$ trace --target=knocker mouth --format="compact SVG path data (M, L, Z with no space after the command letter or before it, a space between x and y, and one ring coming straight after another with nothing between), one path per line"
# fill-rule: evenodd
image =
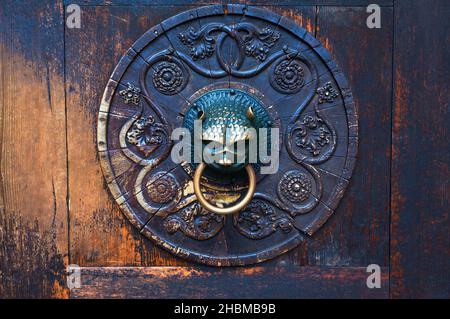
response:
M206 145L204 145L203 154L203 160L207 166L212 168L217 171L224 173L235 173L243 170L249 162L248 147L245 147L245 149L239 149L236 143L229 145L224 144L220 143L209 143Z
M193 180L194 192L200 204L206 209L211 212L219 214L230 214L235 213L246 207L248 203L252 200L256 187L256 178L255 173L252 167L248 162L248 144L245 139L238 142L228 144L219 142L203 141L203 161L197 166ZM219 207L212 204L206 199L202 192L200 183L202 178L203 172L208 166L220 174L232 175L241 174L240 172L245 169L248 176L248 187L246 195L238 202L232 206L224 207ZM244 146L244 149L240 148L237 144Z
M206 164L202 162L198 166L196 170L194 175L193 184L194 192L200 204L207 210L214 213L219 214L230 214L238 212L247 206L253 198L256 188L256 178L255 173L251 165L246 165L245 169L248 175L249 184L247 192L243 198L237 203L231 206L227 207L219 207L212 204L205 198L201 189L200 183Z

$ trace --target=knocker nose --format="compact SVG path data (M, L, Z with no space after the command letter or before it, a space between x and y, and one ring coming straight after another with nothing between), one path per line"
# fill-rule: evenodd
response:
M196 196L199 203L207 210L214 213L221 214L230 214L235 213L246 207L248 203L252 200L256 187L256 179L255 172L250 164L244 166L248 176L249 183L247 192L243 199L236 204L232 206L226 207L218 207L214 205L207 201L203 194L201 190L201 179L203 172L207 165L203 162L198 165L198 166L195 172L193 182L194 188L194 192Z

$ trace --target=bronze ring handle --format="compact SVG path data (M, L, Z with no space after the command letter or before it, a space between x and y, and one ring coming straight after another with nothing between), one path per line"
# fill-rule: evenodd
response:
M201 162L198 166L195 172L193 180L194 192L200 204L207 210L214 213L221 214L229 214L237 212L244 208L252 199L255 192L256 186L256 178L255 173L251 165L246 165L245 168L249 178L249 185L248 190L244 198L235 205L233 206L223 208L215 206L208 202L205 198L201 191L200 187L200 183L201 177L203 172L206 167L205 163Z

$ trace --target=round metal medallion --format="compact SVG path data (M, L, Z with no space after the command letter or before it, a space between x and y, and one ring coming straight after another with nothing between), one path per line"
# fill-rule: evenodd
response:
M349 86L327 50L308 32L287 19L262 9L240 5L216 5L183 12L150 29L128 50L115 69L106 88L99 111L97 143L100 160L106 181L114 199L132 224L159 246L183 258L210 265L221 266L243 265L264 261L294 248L307 236L312 236L334 212L346 189L354 167L358 138L357 113ZM256 191L252 200L244 209L232 215L219 215L205 210L196 199L192 184L195 166L186 162L176 163L170 155L175 143L170 139L173 131L188 124L195 103L206 103L202 98L219 99L217 103L231 103L236 92L255 106L255 117L267 126L279 128L280 134L279 165L275 174L262 175L256 167ZM245 177L230 175L225 178L216 172L204 176L204 196L218 204L238 198L245 189ZM245 123L244 116L237 114L235 124Z

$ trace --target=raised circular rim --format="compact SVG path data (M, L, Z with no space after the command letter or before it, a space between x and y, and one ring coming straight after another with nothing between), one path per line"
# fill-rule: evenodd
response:
M307 44L320 58L332 76L341 94L347 119L348 138L346 160L340 177L329 199L325 204L325 213L321 214L306 226L304 232L311 236L327 221L337 207L347 187L355 166L358 147L358 112L348 82L329 52L320 42L304 29L288 18L265 9L239 4L205 6L184 11L165 20L145 32L132 46L121 59L112 73L103 95L98 115L97 132L97 148L102 171L110 191L121 210L134 227L160 247L179 257L192 261L214 266L240 266L262 262L278 256L296 247L303 239L301 231L297 229L298 234L275 246L253 253L221 257L213 256L193 250L187 250L174 244L169 240L163 240L145 226L145 222L141 221L128 204L119 186L115 180L110 159L107 155L107 127L110 104L121 78L131 63L144 48L165 32L192 19L212 16L245 14L247 16L261 19L277 25L292 33Z

